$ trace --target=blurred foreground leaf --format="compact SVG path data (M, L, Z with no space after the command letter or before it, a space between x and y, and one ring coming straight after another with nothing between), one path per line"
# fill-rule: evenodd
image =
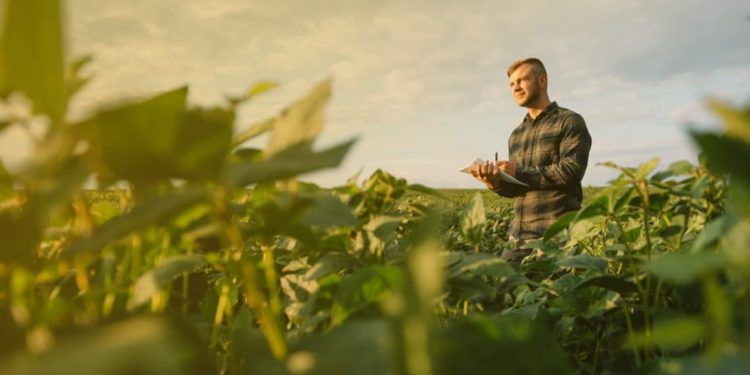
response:
M566 356L558 346L552 334L542 324L526 319L518 319L507 317L475 317L454 325L439 333L437 338L433 343L434 349L435 373L442 374L563 374L571 373Z
M188 90L185 86L139 102L127 104L101 112L88 123L89 136L94 146L94 154L116 179L125 179L136 182L154 182L174 178L184 178L189 180L213 178L220 173L231 146L232 127L235 113L219 108L205 109L201 108L187 109L186 102Z
M93 119L90 137L95 151L109 171L119 179L125 179L138 182L149 182L174 177L175 168L173 158L180 128L186 109L187 88L183 87L156 96L150 99L121 106L101 112Z
M727 262L727 257L721 253L710 251L695 253L669 253L650 262L643 267L649 272L666 281L677 284L686 284L694 281L704 274L718 270L726 266Z
M302 144L311 145L322 129L323 123L323 113L326 106L331 95L331 80L327 79L319 83L304 97L283 110L282 113L273 120L273 132L270 138L266 151L270 156L288 149L291 146Z
M0 84L2 91L15 90L21 91L33 101L35 110L49 115L55 125L61 123L65 114L64 55L61 2L57 0L5 0L2 5L4 9L2 43L2 56L0 56Z
M0 365L0 373L11 375L38 375L73 374L80 375L125 374L157 375L172 374L202 374L211 373L214 369L204 347L195 337L191 337L189 328L180 326L164 319L152 317L138 317L95 329L87 333L60 338L51 350L36 356L18 356Z
M721 172L729 173L747 187L750 187L750 168L747 168L743 161L750 160L750 145L737 138L709 133L692 132L692 136L695 141L703 151L711 167Z
M746 356L738 355L728 355L720 358L714 358L698 357L683 359L662 359L652 364L651 371L643 371L643 373L673 374L688 375L709 375L746 374L750 373L750 361Z
M13 182L11 177L3 164L2 160L0 160L0 201L6 200L14 195Z
M351 140L320 152L314 152L306 145L297 145L274 155L265 160L257 162L249 162L229 164L225 179L231 186L242 187L256 183L279 180L296 176L305 173L338 166L344 158L355 141Z
M737 139L744 141L746 144L750 144L750 107L743 110L737 109L717 101L709 101L708 105L713 112L717 114L723 121L727 134Z
M620 295L624 295L637 292L637 285L618 277L607 275L603 275L601 276L596 276L585 280L576 285L574 289L579 289L591 286L595 286L610 290L619 293Z
M664 350L684 350L695 344L707 334L707 327L703 321L693 318L683 317L681 318L675 318L665 321L657 321L653 327L652 332L648 333L636 333L628 342L629 346L641 349L658 347Z
M42 234L37 222L34 217L26 212L16 213L15 212L0 212L0 236L3 240L0 246L0 262L28 264L34 259L37 244Z
M393 371L396 355L390 322L383 320L363 320L348 323L322 335L305 340L295 347L286 362L287 366L291 373L318 374L387 374Z

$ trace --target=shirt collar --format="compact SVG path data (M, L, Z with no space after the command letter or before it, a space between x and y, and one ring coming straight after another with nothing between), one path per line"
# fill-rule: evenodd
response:
M538 115L536 119L540 119L541 118L547 115L552 112L558 108L558 106L555 101L553 101ZM524 118L525 123L526 122L533 122L535 119L532 119L530 115L527 113Z

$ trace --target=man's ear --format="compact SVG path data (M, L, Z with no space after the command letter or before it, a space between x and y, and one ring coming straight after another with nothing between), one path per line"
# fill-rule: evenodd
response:
M539 81L539 85L542 89L546 90L548 85L548 78L546 74L541 74L538 79Z

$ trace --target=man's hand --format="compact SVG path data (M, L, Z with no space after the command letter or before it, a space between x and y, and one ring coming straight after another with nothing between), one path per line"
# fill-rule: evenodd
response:
M498 169L499 169L509 175L515 177L516 171L516 164L512 162L508 161L499 161L498 164Z
M484 163L473 165L470 173L476 178L483 182L489 189L494 190L500 187L502 183L500 176L500 170L512 176L515 176L516 164L508 161L497 161L493 162L489 161Z

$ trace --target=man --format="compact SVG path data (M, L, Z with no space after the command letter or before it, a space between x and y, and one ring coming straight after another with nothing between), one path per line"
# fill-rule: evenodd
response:
M581 181L587 166L591 138L583 118L573 111L560 107L549 99L547 91L548 79L543 63L538 58L528 58L512 63L507 72L513 97L518 105L527 109L527 113L523 120L513 131L508 142L509 160L485 163L473 167L472 174L485 183L487 187L502 196L514 198L514 216L510 229L510 239L517 244L515 249L506 249L501 256L509 262L518 263L532 250L520 248L524 243L543 237L547 228L563 214L580 208L582 199ZM526 187L501 181L499 171L503 171L530 186Z

